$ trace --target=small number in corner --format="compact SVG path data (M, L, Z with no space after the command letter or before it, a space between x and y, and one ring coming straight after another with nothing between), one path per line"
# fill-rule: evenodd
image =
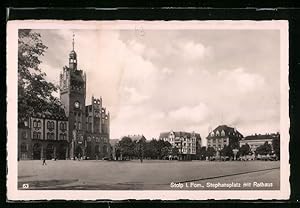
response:
M24 189L28 189L29 188L29 184L23 184L22 187Z

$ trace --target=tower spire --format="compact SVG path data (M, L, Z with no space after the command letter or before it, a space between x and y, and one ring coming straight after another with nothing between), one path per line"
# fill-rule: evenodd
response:
M74 43L75 45L74 39L75 35L73 31L73 33L72 37L73 35L72 40L72 46L74 52Z

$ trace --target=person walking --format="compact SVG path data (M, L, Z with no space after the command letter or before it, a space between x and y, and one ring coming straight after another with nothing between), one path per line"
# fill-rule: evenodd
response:
M41 165L48 165L46 163L46 159L44 157L43 160L43 164Z

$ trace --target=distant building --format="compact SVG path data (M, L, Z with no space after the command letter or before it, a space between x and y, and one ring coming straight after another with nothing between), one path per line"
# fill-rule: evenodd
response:
M199 133L191 132L192 133L188 132L177 131L179 132L169 131L171 132L166 132L160 133L159 139L166 141L167 141L174 147L178 148L180 154L182 154L184 158L185 157L188 155L196 155L197 149L197 148L201 148L201 138Z
M255 152L257 148L258 147L262 145L266 142L272 146L272 140L275 138L279 138L280 136L280 134L278 133L273 133L271 134L258 134L247 136L240 141L240 146L247 144L249 145L252 152L255 153Z
M230 146L233 148L238 148L239 146L239 142L243 137L243 135L238 131L234 128L230 127L226 125L220 125L212 131L211 131L207 137L207 147L212 147L216 150L221 150L225 145Z
M143 136L145 135L141 135L137 134L138 135L130 135L126 136L129 137L132 141L137 142L141 140L141 139L145 140L147 139Z

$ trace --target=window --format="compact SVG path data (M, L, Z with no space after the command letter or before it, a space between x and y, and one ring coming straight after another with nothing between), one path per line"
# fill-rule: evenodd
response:
M215 135L214 132L211 132L211 136L213 137Z
M23 131L22 134L22 139L27 139L28 135L26 131Z
M21 146L21 152L27 152L27 145L24 143L22 143Z
M37 121L37 127L40 128L41 128L41 121L39 121L41 120Z
M41 139L41 132L37 132L37 139Z
M47 128L50 129L54 129L54 121L48 121L47 124Z
M38 138L37 133L38 132L33 132L33 139L37 139Z
M216 143L216 139L213 139L213 143Z
M221 136L225 136L225 131L223 130L222 129Z
M226 143L227 141L227 139L224 139L223 142Z
M33 127L36 128L37 126L37 121L35 119L33 122Z
M81 130L81 122L78 122L78 130Z
M216 136L219 136L219 131L217 130L216 132Z
M50 140L54 140L54 135L55 137L54 133L49 133L48 131L47 135L47 139Z
M60 125L60 129L62 130L66 130L67 129L67 125L66 122L61 122Z

